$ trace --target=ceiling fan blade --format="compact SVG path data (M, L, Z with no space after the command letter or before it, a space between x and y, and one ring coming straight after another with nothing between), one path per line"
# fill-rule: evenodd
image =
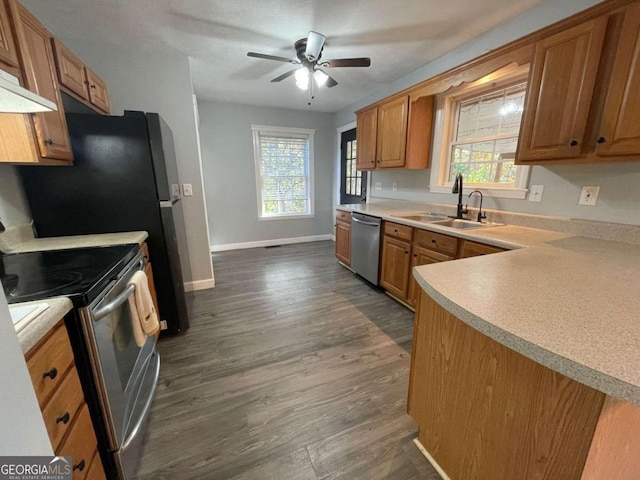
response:
M326 82L325 84L327 88L331 88L339 84L338 83L338 82L325 71L319 68L316 68L316 70L318 70L325 74L328 77Z
M319 58L323 48L326 38L325 36L311 30L307 38L305 54L306 58L311 61L315 60Z
M247 56L257 58L272 60L288 63L299 63L295 60L283 57L264 54L260 53L253 52L249 52L248 51Z
M298 69L299 68L296 68L281 75L271 80L272 83L279 82L293 75Z
M369 67L371 64L371 60L367 56L362 58L351 58L337 59L322 61L321 64L326 67L334 68L339 67Z

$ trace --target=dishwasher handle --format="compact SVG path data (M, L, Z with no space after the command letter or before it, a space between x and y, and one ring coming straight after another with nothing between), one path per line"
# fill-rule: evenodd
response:
M377 223L367 222L359 219L355 217L352 217L352 220L358 223L364 224L365 225L378 227L381 224Z

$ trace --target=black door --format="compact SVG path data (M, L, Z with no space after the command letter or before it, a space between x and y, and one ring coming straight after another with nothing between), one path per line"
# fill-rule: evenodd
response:
M356 128L342 133L341 140L341 176L340 199L340 204L348 204L361 203L366 200L366 192L367 172L356 171L357 146L356 133Z

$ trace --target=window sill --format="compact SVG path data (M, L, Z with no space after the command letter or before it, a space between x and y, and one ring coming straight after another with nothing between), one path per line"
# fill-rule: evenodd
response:
M270 216L258 217L259 222L260 221L285 220L304 219L315 218L315 214L304 214L300 215L288 215L274 216Z
M473 187L465 187L462 193L467 195L475 190L481 191L485 196L498 198L519 199L524 199L528 196L529 189L511 188L494 188L496 187L489 188ZM451 194L452 187L446 186L430 185L428 190L432 193L436 193Z

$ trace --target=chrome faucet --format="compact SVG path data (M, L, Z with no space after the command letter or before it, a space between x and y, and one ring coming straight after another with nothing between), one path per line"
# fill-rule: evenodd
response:
M468 213L467 208L463 206L462 202L463 188L463 177L461 173L457 173L454 182L452 190L452 194L458 194L458 198L457 213L453 218L460 219L464 219L464 214Z
M480 202L479 209L477 217L477 222L482 223L482 219L486 219L486 214L482 213L483 196L482 192L478 190L474 190L468 195L469 199L474 193L476 193L480 195Z

